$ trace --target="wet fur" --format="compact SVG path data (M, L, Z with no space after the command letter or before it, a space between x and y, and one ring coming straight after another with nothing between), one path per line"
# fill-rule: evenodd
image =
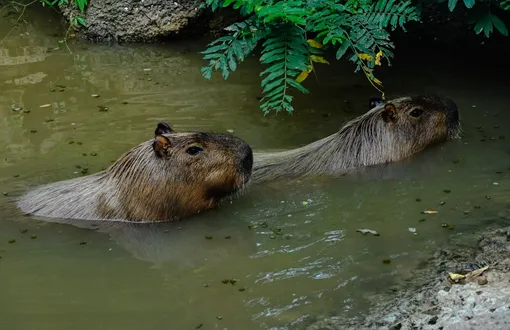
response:
M73 219L140 221L169 221L184 218L218 206L224 198L236 193L248 182L252 168L247 169L242 166L242 161L248 152L251 158L251 150L245 142L231 136L202 133L175 133L156 131L156 135L160 132L171 144L163 158L155 153L155 140L143 142L123 155L107 169L98 173L38 187L21 197L18 206L25 213L44 217ZM183 155L185 147L198 141L208 153L208 158L198 161L190 156Z
M456 138L460 131L457 108L452 101L429 95L399 98L387 103L377 103L370 102L370 106L375 105L371 110L359 117L347 123L340 131L325 138L299 148L280 152L254 154L255 162L251 183L261 182L285 178L289 179L303 176L327 174L341 174L362 167L401 160L430 146L450 138ZM416 108L423 109L427 119L416 120L409 118L409 111ZM392 104L395 111L388 113L387 104Z

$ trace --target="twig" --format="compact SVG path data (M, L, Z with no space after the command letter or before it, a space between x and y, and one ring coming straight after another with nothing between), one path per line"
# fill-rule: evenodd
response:
M31 5L36 2L41 1L39 0L34 0L27 4L23 4L16 2L11 2L10 6L18 5L19 6L23 7L23 8L15 23L14 24L8 32L2 39L0 42L0 45L4 44L3 43L9 35L10 35L21 19L27 7ZM9 5L1 9L7 8Z

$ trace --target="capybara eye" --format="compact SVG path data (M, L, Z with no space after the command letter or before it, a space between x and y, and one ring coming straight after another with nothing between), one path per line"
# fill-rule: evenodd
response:
M186 152L189 154L194 156L195 155L196 155L202 151L203 151L203 149L197 146L193 146L188 148L187 147Z
M412 110L410 113L411 116L413 117L417 117L421 116L424 111L421 109L417 109L419 108Z

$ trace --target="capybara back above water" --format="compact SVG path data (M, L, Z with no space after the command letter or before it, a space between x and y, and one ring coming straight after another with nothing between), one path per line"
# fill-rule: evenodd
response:
M252 151L249 145L239 138L230 135L199 132L191 132L179 133L172 130L167 123L159 123L156 129L154 139L141 143L127 152L108 168L95 174L54 183L38 187L21 197L17 205L25 214L66 219L114 220L133 221L169 221L185 218L206 210L217 207L226 197L230 197L243 188L250 178L253 162Z
M417 95L419 96L397 98L387 102L378 102L371 100L369 104L371 110L346 124L336 133L317 141L296 149L279 152L255 154L253 173L251 179L252 183L296 178L313 175L338 175L362 167L402 160L433 145L446 140L458 137L460 130L459 113L456 105L452 100L432 95Z

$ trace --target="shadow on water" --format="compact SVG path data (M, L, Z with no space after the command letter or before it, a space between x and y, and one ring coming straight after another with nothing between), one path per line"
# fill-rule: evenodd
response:
M358 316L364 314L374 295L396 285L452 235L463 235L483 226L508 220L510 169L509 120L507 84L508 63L491 64L494 53L504 59L509 50L489 45L479 48L433 50L407 38L399 42L393 67L379 70L389 98L410 93L435 92L452 97L460 107L463 130L463 139L442 144L401 162L369 168L335 178L315 178L282 184L250 187L243 196L221 208L179 223L144 225L117 223L72 222L25 217L14 207L16 198L31 187L99 171L133 146L151 137L157 122L165 119L177 130L232 131L250 143L256 151L293 148L334 133L347 120L366 111L368 98L375 93L362 76L353 74L350 62L317 67L317 78L309 77L310 96L296 96L296 111L291 117L284 114L262 116L258 109L260 64L251 58L228 80L205 81L200 74L202 43L117 46L96 45L78 42L70 43L73 53L54 49L59 38L50 34L60 31L60 27L37 16L30 25L23 25L0 46L0 190L8 194L0 199L0 329L162 329L191 329L202 323L204 328L253 329L269 328L298 329L319 318L334 315ZM377 230L381 236L362 235L355 230L365 228ZM426 210L437 210L438 214L422 214ZM454 226L453 231L443 227L442 223ZM0 31L9 23L1 20ZM12 105L23 109L13 112ZM390 257L391 264L381 262ZM233 284L222 280L239 280Z

